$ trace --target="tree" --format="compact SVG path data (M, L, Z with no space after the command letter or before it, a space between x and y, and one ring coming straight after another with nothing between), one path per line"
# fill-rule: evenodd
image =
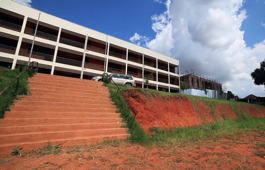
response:
M144 78L146 79L145 82L148 89L148 87L149 81L152 76L152 73L151 73Z
M234 94L230 91L228 91L227 94L227 100L232 99L234 99Z
M180 83L180 87L182 91L183 90L187 89L187 84L186 83L181 81Z
M254 84L257 85L264 85L264 89L265 87L265 59L264 61L260 63L260 68L255 69L255 71L251 73L251 75L254 80Z

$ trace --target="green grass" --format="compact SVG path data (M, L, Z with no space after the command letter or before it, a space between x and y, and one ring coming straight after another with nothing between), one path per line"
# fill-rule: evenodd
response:
M4 116L5 111L8 111L10 106L14 103L12 102L17 99L17 95L27 95L29 90L28 85L28 81L27 83L28 77L33 76L27 71L21 75L19 84L18 89L16 89L17 85L17 81L11 85L12 86L0 96L0 118L1 120ZM0 67L0 91L7 87L8 84L11 83L14 78L20 73L19 69L11 70L10 68Z
M254 118L245 113L240 112L239 108L249 104L239 102L206 98L173 93L163 92L154 90L146 89L140 89L141 93L147 96L147 98L155 97L159 95L164 98L166 96L186 96L190 99L192 103L196 105L199 100L203 100L208 106L214 115L215 119L217 123L215 124L209 123L201 126L191 127L184 127L167 130L165 129L161 129L154 127L150 129L154 132L151 134L146 134L142 128L139 125L136 120L134 122L131 127L131 124L133 117L125 101L120 92L117 93L117 88L111 84L106 85L109 89L111 96L110 96L115 103L119 111L131 134L131 138L127 141L143 144L168 144L170 143L175 144L181 142L186 142L189 140L194 140L212 138L235 137L239 134L247 135L251 131L265 132L265 117L258 118ZM239 118L237 119L230 119L226 118L221 121L218 116L214 107L215 103L221 103L228 104L232 110L233 110L238 114ZM123 87L125 86L119 86L121 90L126 91L134 88ZM251 104L252 106L256 106Z

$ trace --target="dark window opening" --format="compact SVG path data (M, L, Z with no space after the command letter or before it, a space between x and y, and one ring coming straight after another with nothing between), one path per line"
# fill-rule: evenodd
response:
M138 75L138 70L137 69L128 67L128 73L135 75Z
M113 71L117 71L121 72L121 65L116 64L112 63L109 63L108 65L110 73L113 69Z
M122 51L114 49L110 49L109 54L111 56L123 57L122 56Z
M87 63L89 63L89 58L85 58L85 63L89 64Z
M138 56L130 54L128 55L128 59L134 61L138 61Z
M87 47L91 47L92 46L92 42L90 41L87 42Z
M0 45L11 46L12 47L16 47L17 45L17 41L15 40L10 39L2 37L0 37Z
M144 59L144 63L148 65L151 65L152 64L151 59Z

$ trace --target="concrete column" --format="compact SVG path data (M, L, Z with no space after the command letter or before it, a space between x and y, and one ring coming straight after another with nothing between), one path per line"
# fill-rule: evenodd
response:
M57 39L57 41L55 42L59 43L61 32L62 28L59 28Z
M168 82L169 86L168 87L170 93L170 70L169 61L168 63Z
M62 28L59 28L58 34L56 42L55 51L54 53L52 66L51 71L51 75L53 75L54 74L55 64L57 56L58 50L59 41L61 33Z
M156 59L156 79L157 85L156 86L156 90L158 90L158 59Z
M128 65L128 48L126 48L126 62L125 71L125 75L127 75Z
M144 74L144 52L142 55L142 81L143 79L142 84L142 88L144 88L145 79Z
M109 51L110 43L108 43L107 54L105 59L106 67L105 69L107 73L108 71L108 61Z
M51 75L55 74L54 73L55 64L58 51L58 45L56 45L55 48L53 59L53 61L51 71Z
M13 61L11 69L15 69L16 64L17 62L17 58L19 54L20 49L22 42L23 36L26 26L27 21L27 17L25 16L23 21L21 30L17 45Z
M86 35L85 43L84 47L84 51L83 56L82 65L80 79L83 79L83 75L84 65L86 56L86 52L88 37L88 35Z
M181 89L180 88L180 74L178 74L179 78L179 93ZM180 67L178 65L178 73L180 73Z

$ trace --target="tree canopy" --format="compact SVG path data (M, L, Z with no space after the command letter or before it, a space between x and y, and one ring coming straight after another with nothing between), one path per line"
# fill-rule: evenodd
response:
M234 94L230 91L228 91L227 94L227 100L232 99L234 99Z
M264 85L265 88L265 59L264 61L260 63L260 68L255 69L255 71L251 73L251 75L254 80L254 84L257 85Z

